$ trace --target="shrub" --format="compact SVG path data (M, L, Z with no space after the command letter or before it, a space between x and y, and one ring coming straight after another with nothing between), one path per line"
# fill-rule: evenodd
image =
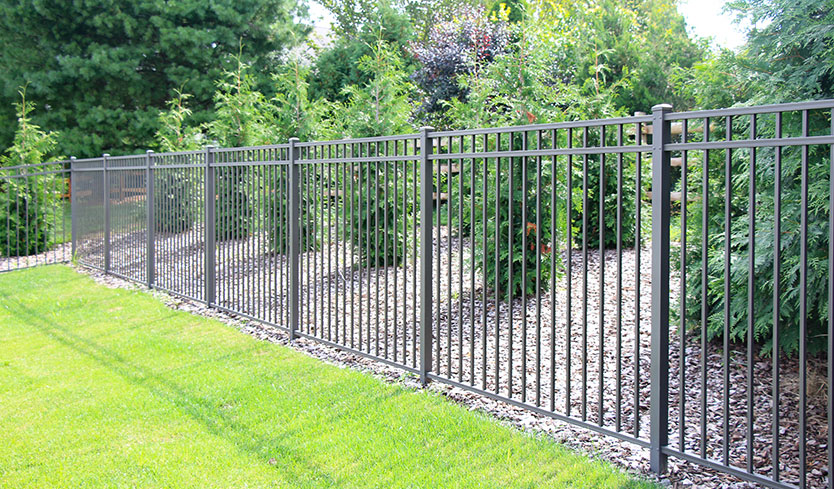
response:
M582 119L618 115L611 102L613 92L603 89L588 95L585 88L568 85L554 77L553 67L558 55L549 37L538 31L543 27L528 23L513 26L511 35L515 40L506 53L497 55L490 64L476 64L472 72L460 80L468 92L466 100L452 100L448 105L447 119L463 129L488 126L519 126L512 141L507 137L502 138L502 150L520 150L524 147L522 137L528 137L527 148L537 148L532 134L524 131L524 126L534 123L558 122L570 118ZM528 246L537 239L536 208L535 161L528 161L528 195L522 195L521 158L511 158L514 176L512 230L509 229L510 163L505 159L498 175L501 199L495 200L495 169L490 169L492 182L487 184L489 195L486 203L488 220L494 219L497 204L500 221L498 234L499 264L495 259L495 229L483 228L482 218L476 218L473 236L476 246L476 265L484 275L488 287L494 287L497 272L501 296L536 293L536 256ZM598 247L600 198L604 198L606 237L606 246L616 246L617 169L614 157L608 157L605 165L606 185L601 193L599 189L600 157L590 157L588 164L589 190L589 209L584 209L581 157L573 157L572 189L566 188L567 157L558 159L555 190L551 186L552 167L545 157L542 162L542 187L540 195L543 210L541 243L552 249L560 249L566 226L566 204L569 190L572 198L572 229L574 244L581 244L583 215L587 212L589 246ZM464 164L463 181L456 184L456 176L449 183L445 174L435 182L441 192L450 191L453 209L459 192L463 193L463 223L457 223L457 213L453 211L448 219L454 227L460 226L464 234L468 232L470 169ZM624 209L623 243L634 242L635 176L633 163L626 159L624 163L623 201ZM508 284L510 233L512 233L513 285L505 290L501 284ZM549 258L542 260L543 287L547 287L552 270ZM565 148L568 144L566 131L559 131L558 147ZM589 134L588 146L598 146L600 133ZM582 131L574 131L573 147L582 145ZM551 220L556 218L557 236L551 236ZM615 145L614 134L606 134L606 144ZM495 138L490 138L486 151L495 150ZM526 255L527 275L522 277L522 261ZM485 233L489 243L485 251L481 248ZM522 202L526 202L527 222L523 218ZM556 209L552 208L552 192L556 192ZM481 217L483 208L478 208L474 214ZM526 254L523 244L526 235L528 242Z
M410 201L403 203L402 194L402 185L411 190L416 182L412 181L410 168L404 170L400 165L397 170L389 167L387 173L381 164L368 163L360 165L355 173L353 186L354 190L350 195L353 202L344 203L352 213L351 228L353 234L345 237L352 240L360 261L366 266L397 266L405 257L411 245L402 231L404 220L410 233L415 233L417 220L416 214L419 210L415 208ZM395 199L394 175L395 171L398 183L396 191L399 198ZM385 180L386 173L388 177L387 186Z
M584 164L582 156L573 157L572 192L572 215L573 241L577 247L583 245L584 220L587 216L588 248L599 249L600 226L604 226L604 249L612 249L617 247L617 214L618 198L617 159L616 155L605 156L604 177L604 184L601 189L601 176L602 158L598 155L589 155L587 164L588 196L588 208L585 209L583 181ZM634 246L636 239L636 164L633 155L624 155L622 182L622 218L621 239L624 247ZM644 173L651 170L650 160L644 157L642 167ZM599 145L599 135L588 140L588 146ZM603 202L603 221L600 220L600 202L601 198ZM643 182L650 184L649 174L644 174ZM607 145L614 145L614 141L608 140ZM575 142L575 146L582 146L580 141Z
M169 233L180 233L191 229L194 225L198 214L197 205L194 199L194 184L191 180L188 169L159 169L154 172L154 194L153 199L155 231Z
M363 57L360 61L360 68L372 77L365 86L352 86L344 89L350 101L339 109L341 125L329 128L343 137L364 137L402 134L412 131L410 120L411 108L410 95L413 88L403 71L401 58L387 43L380 41L374 46L372 55ZM393 168L386 188L384 176L374 173L381 165L363 162L357 164L349 176L354 182L342 182L348 196L352 199L355 211L351 221L352 233L348 236L365 266L377 266L386 263L393 264L404 256L407 244L400 233L401 225L388 227L388 250L384 249L385 236L384 221L392 223L395 209L398 217L414 223L416 218L410 204L404 205L401 199L394 199ZM409 172L398 174L398 183L405 184L407 189L413 189L414 182ZM364 155L372 157L378 156L372 144L364 150ZM343 201L342 205L351 205Z
M215 188L216 192L215 213L215 236L218 241L240 239L249 235L253 228L255 221L255 210L252 204L253 195L251 194L249 181L252 177L252 173L256 170L252 167L232 167L216 173Z
M485 202L477 198L472 209L475 215L473 238L475 249L475 268L481 271L486 286L504 298L535 294L537 290L537 258L541 267L541 290L547 290L552 273L557 273L561 268L552 269L551 258L564 226L564 209L557 204L557 209L551 208L552 188L552 166L546 159L541 166L541 189L536 190L536 166L534 160L528 162L526 175L521 160L514 158L510 162L500 161L500 169L493 159L487 169L484 183L483 162L477 159L474 164L482 166L480 171L476 170L476 188L482 188L485 183L487 190ZM555 236L550 232L554 218L557 224L557 232ZM537 196L540 200L541 216L538 215ZM463 165L467 173L471 170L470 165ZM524 179L528 186L524 194ZM526 265L526 276L521 272ZM498 246L498 259L494 258ZM557 267L562 266L559 258ZM498 216L496 231L496 211ZM454 209L454 198L451 203Z
M7 232L0 236L0 254L7 256L18 255L27 255L47 251L55 222L47 217L54 207L59 196L55 190L52 174L0 180L0 222L3 227L8 222ZM0 167L37 164L43 162L56 146L56 133L43 131L30 121L31 104L27 103L25 87L19 90L21 102L16 104L18 124L13 143L0 158ZM25 170L19 174L25 174Z
M228 147L241 147L271 144L276 140L276 126L274 122L275 109L268 99L254 87L255 80L250 73L250 67L237 59L237 70L224 73L224 78L217 82L218 87L215 97L216 117L206 127L210 136L221 145ZM233 167L217 172L216 192L217 198L215 227L217 239L238 239L249 235L253 228L255 211L249 189L249 182L255 170L251 167Z
M271 252L278 254L287 254L289 250L289 223L288 174L277 167L268 177L269 185L266 190L267 194L266 202L268 207L264 210L267 214L268 245ZM318 249L320 245L319 236L317 235L319 210L322 203L317 195L309 199L302 186L300 190L299 209L299 251L303 252Z
M723 337L725 300L729 300L729 335L732 342L745 342L748 330L749 222L749 158L745 151L736 151L731 162L730 237L730 264L725 263L725 166L723 154L713 154L710 159L709 177L710 199L708 211L708 229L704 232L702 224L702 206L700 202L689 206L689 230L687 264L687 314L695 331L700 331L702 295L701 270L706 265L708 275L706 299L708 339ZM808 246L807 303L808 353L823 351L827 334L828 294L828 222L830 153L826 147L810 146L809 154ZM801 156L799 148L783 148L782 153L781 243L780 310L780 349L791 355L799 349L799 307L801 231ZM761 150L757 153L756 174L756 220L753 304L754 341L762 345L763 354L772 354L773 318L774 221L775 205L773 194L775 175L774 151ZM811 119L811 132L830 130L830 117L816 113ZM784 114L784 134L800 134L800 118ZM701 192L701 167L699 162L692 165L693 179L689 192ZM737 121L733 130L737 137L746 130L747 121ZM724 296L725 268L729 274L730 298ZM772 127L763 127L759 133L762 138L773 137ZM701 250L703 235L708 236L706 261Z
M191 229L197 221L198 211L196 207L194 189L195 182L190 177L190 169L160 169L154 172L154 194L153 198L155 230L159 232L179 233ZM168 110L161 111L158 116L159 128L154 136L159 150L165 152L193 151L199 149L203 138L199 128L187 125L192 114L185 102L192 96L175 89L173 98L166 103Z
M47 251L52 244L51 239L54 223L49 214L57 203L58 195L52 189L52 179L45 176L30 177L5 180L0 188L0 229L4 229L0 236L0 256L25 256Z
M469 87L459 83L459 77L472 73L480 66L488 63L507 49L510 37L506 22L496 18L492 19L483 7L464 6L459 8L452 20L435 23L429 33L427 39L409 43L411 52L420 65L411 78L420 89L423 97L419 112L427 120L442 120L442 115L446 110L446 103L454 99L466 100Z

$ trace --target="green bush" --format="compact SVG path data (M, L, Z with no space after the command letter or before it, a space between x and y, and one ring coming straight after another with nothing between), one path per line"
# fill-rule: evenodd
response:
M352 190L348 181L348 194L352 202L344 202L350 215L352 212L351 227L352 234L345 237L352 240L360 261L365 266L396 266L405 258L410 246L410 241L403 232L403 219L409 233L416 232L418 209L414 207L410 199L403 202L403 185L408 195L412 195L414 182L409 167L405 171L400 165L396 171L391 167L386 170L382 163L365 163L356 168ZM396 175L397 189L393 184ZM387 185L385 180L387 174Z
M735 151L731 164L730 235L730 264L725 264L725 166L723 154L713 154L710 159L709 180L708 235L706 264L708 277L706 294L707 332L710 339L723 337L724 327L724 283L725 269L729 274L729 335L732 342L746 342L748 329L749 225L749 151ZM807 304L808 350L813 353L824 350L827 331L828 299L828 224L830 151L826 147L810 146L809 154L808 246ZM782 153L781 245L780 310L780 348L790 355L799 349L799 306L801 231L801 148L783 148ZM754 316L754 338L765 354L772 353L773 317L774 222L775 204L773 193L775 177L775 153L771 150L760 150L757 154L756 173L756 220L753 304ZM701 250L703 231L701 202L688 207L687 296L687 314L694 329L700 331L702 295L701 271L705 261ZM689 192L702 193L701 162L694 162L691 167L694 177L690 182ZM800 119L786 114L784 121L786 134L798 134ZM812 128L827 129L831 126L829 116L817 114L811 121ZM737 135L747 130L746 122L739 121L733 129ZM772 127L760 133L760 137L772 137Z
M410 123L412 86L407 80L402 61L395 48L383 41L379 41L372 47L371 54L361 57L358 67L371 78L363 86L351 86L343 89L348 98L348 104L337 104L331 107L332 118L326 132L333 137L368 137L409 133L413 131ZM348 181L340 184L351 201L341 203L349 210L353 209L350 232L344 238L350 241L364 266L393 265L404 257L407 244L402 233L402 221L393 227L395 208L398 219L407 219L412 228L417 221L411 204L403 204L402 199L394 199L394 175L393 164L389 163L390 176L386 185L384 176L385 167L382 163L359 162L348 173ZM403 171L401 165L397 175L398 185L405 185L408 193L412 193L414 183L410 171ZM384 145L368 145L359 150L362 156L374 157L385 155ZM388 144L389 155L394 153L393 145L398 143L397 154L405 154L402 142ZM389 222L387 238L388 246L387 254L383 246L386 241L385 221ZM400 187L398 195L403 195Z
M191 229L196 221L199 205L195 202L194 187L195 182L189 177L189 169L158 169L154 175L154 193L153 199L155 231L166 233L180 233Z
M50 178L43 176L4 180L0 188L0 230L0 256L24 256L45 252L51 244L52 232L55 224L50 214L56 204L57 196L51 189Z
M619 188L618 187L618 164L616 155L606 155L605 160L604 185L601 189L601 166L602 160L599 155L590 155L588 159L587 167L588 173L588 208L585 209L583 180L584 166L582 157L574 157L573 162L572 187L572 237L575 247L581 247L583 243L584 220L587 216L588 248L598 250L601 224L600 217L600 198L603 202L604 249L611 249L617 247L617 213ZM621 237L624 248L634 246L636 239L636 165L632 156L624 157L622 179L622 220ZM649 159L643 158L643 170L650 169ZM644 178L643 182L650 182L650 178ZM567 195L562 195L559 199L564 199Z
M551 268L551 255L556 249L560 231L564 229L564 209L557 204L557 208L552 210L552 165L544 160L541 170L542 188L536 192L536 164L528 162L526 176L520 159L512 159L512 163L501 162L500 169L492 162L488 169L486 179L487 194L485 202L477 198L473 209L475 216L473 237L476 257L474 265L481 272L487 287L505 298L536 294L537 288L537 258L541 266L541 290L548 290L551 273L559 273L562 259L557 260L557 270ZM476 188L483 188L483 171L476 173ZM554 218L557 224L556 237L551 232ZM538 215L537 196L540 200L541 216ZM498 260L495 259L496 239L498 247ZM496 178L499 183L498 195L496 199ZM527 182L527 194L523 188L525 178ZM498 215L498 224L496 232L496 210ZM510 185L510 172L514 176ZM487 220L482 219L485 211ZM526 275L522 273L526 265ZM541 247L537 247L540 239Z
M0 235L0 254L7 256L18 255L27 255L46 251L51 244L51 239L54 222L50 215L57 204L58 195L55 190L54 175L40 175L0 180L0 229L5 228L5 232ZM27 103L25 87L19 90L21 102L15 105L17 110L18 124L12 145L0 157L0 168L13 166L39 164L43 162L56 146L56 133L42 131L39 126L31 123L29 114L32 109L31 103Z
M217 90L215 94L215 118L205 126L209 135L219 144L226 147L242 147L264 145L274 143L276 136L276 126L274 122L275 108L270 102L255 86L256 80L251 72L251 67L237 58L236 70L225 72L223 78L217 82ZM216 219L215 226L217 239L239 239L247 236L253 231L257 211L253 207L253 200L251 180L258 170L249 166L224 168L216 173Z

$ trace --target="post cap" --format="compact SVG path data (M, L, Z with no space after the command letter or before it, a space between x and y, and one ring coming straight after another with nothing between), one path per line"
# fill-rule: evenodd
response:
M673 106L671 104L667 104L663 103L665 104L658 104L652 107L652 111L655 112L660 111L669 112L673 110Z
M104 153L103 152L102 157L109 157L112 156L108 153Z
M433 131L435 128L432 126L422 126L421 128L420 126L420 131Z
M155 152L152 150L148 150L147 149L146 154L151 154Z
M296 143L300 142L300 139L297 137L292 137L287 140L291 143Z

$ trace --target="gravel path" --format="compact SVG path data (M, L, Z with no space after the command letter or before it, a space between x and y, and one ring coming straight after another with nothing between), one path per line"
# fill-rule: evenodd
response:
M588 252L588 292L584 297L582 252L572 252L571 331L567 334L567 278L561 276L554 291L524 300L516 298L511 305L484 296L478 273L472 282L467 258L470 252L466 241L451 237L441 227L439 240L435 228L435 259L434 306L434 370L439 376L523 402L625 433L648 439L651 280L649 248L640 249L640 264L633 249L622 251L622 293L617 294L617 254L611 250L604 254L603 298L600 302L600 253ZM351 269L351 251L335 243L301 256L302 332L394 362L414 367L420 351L415 318L420 308L419 275L413 268L411 255L400 268ZM243 319L248 316L286 325L288 268L283 256L268 253L266 238L257 237L218 243L218 305L235 312L228 314L198 304L165 296L171 306L218 317L262 339L287 343L283 331ZM609 460L633 472L648 473L648 450L459 388L433 382L432 388L473 409L482 409L522 429L541 432L578 449ZM201 298L203 274L201 242L178 235L159 236L157 256L157 273L169 289ZM827 476L826 458L825 362L814 358L809 364L808 451L809 487L823 487ZM781 478L795 482L798 476L798 363L784 357L780 371L781 393L780 412ZM746 354L743 345L729 351L729 464L744 469L747 462ZM761 475L771 474L771 359L755 358L753 470ZM720 460L723 448L723 355L718 345L710 344L707 351L705 428L707 457ZM685 350L685 450L698 454L701 442L701 355L699 339L690 333ZM301 338L293 346L330 362L371 371L391 381L415 385L414 376L380 362ZM708 469L672 458L667 479L676 486L747 487L751 485ZM679 448L680 358L679 332L676 325L670 339L670 446ZM144 253L121 253L113 269L130 277L142 273ZM679 278L671 277L673 303L677 301ZM121 287L127 284L115 277L98 278ZM117 239L141 243L141 236L125 235ZM603 314L602 328L599 323L601 303Z

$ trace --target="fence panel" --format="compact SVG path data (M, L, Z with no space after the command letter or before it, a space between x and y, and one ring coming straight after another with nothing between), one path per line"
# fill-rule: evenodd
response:
M421 301L418 284L421 247L418 229L420 208L420 151L418 135L298 144L300 223L299 283L300 313L298 334L331 343L415 372L419 369L420 336L419 329Z
M674 209L672 222L677 258L671 264L678 272L677 310L672 313L674 338L670 346L670 441L664 452L773 487L831 487L832 449L832 364L834 321L830 308L833 248L831 155L834 139L831 116L834 100L811 103L667 114L676 135L666 148L677 162L673 180L679 203Z
M152 202L154 221L153 225L154 287L185 297L200 301L205 300L205 240L206 236L205 205L205 150L179 153L151 154L150 158L153 175L153 185Z
M69 161L60 161L41 164L0 168L0 272L15 270L45 264L68 262L71 256L71 229L69 204L70 180Z
M288 217L288 145L256 148L217 149L211 152L210 175L212 182L210 201L214 203L213 213L215 280L213 304L222 309L282 327L289 325L289 303L287 291L289 282L288 253L289 248Z
M636 136L651 119L645 116L613 120L493 129L430 133L435 187L435 274L434 361L431 378L457 385L645 446L648 439L649 320L650 276L644 269L651 259L645 238L641 189L648 181L644 153L650 150Z
M148 209L147 180L147 163L144 156L107 157L108 172L107 196L110 218L109 248L110 258L110 273L139 282L147 283L147 213Z
M103 158L73 160L72 164L73 182L73 234L74 252L79 263L100 270L105 270L105 208L104 173Z

